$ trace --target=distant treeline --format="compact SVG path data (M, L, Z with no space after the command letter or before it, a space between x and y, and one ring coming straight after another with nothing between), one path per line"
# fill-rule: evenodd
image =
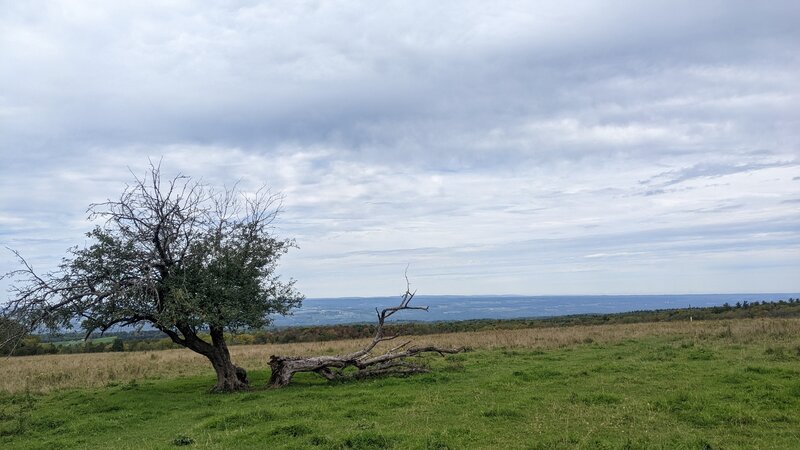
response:
M717 320L764 317L778 318L800 317L800 299L790 299L770 302L744 301L720 306L654 310L606 314L584 314L541 318L493 320L489 319L443 322L399 322L384 327L389 334L420 335L472 331L557 327L583 325L619 324L698 320ZM14 355L60 354L117 351L144 351L180 348L162 333L154 330L117 332L100 339L84 341L75 341L83 336L76 334L46 335L33 335L25 337L14 351ZM371 337L375 331L375 324L350 324L255 330L229 335L229 344L236 345L312 342Z

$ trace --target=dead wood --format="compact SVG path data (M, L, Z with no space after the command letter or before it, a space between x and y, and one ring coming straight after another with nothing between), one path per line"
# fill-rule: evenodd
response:
M444 348L431 345L425 346L412 346L409 340L382 353L373 352L380 343L397 339L399 335L386 335L384 329L385 321L397 312L405 310L428 310L428 306L409 306L415 294L407 288L398 306L376 310L378 323L375 334L371 342L360 350L342 355L305 357L272 355L269 362L272 372L269 382L270 387L278 388L288 385L295 374L301 372L313 372L331 381L347 378L363 378L384 375L405 375L429 371L424 365L411 363L407 358L428 353L437 353L442 356L462 352L465 348ZM347 367L356 368L355 372L345 373Z

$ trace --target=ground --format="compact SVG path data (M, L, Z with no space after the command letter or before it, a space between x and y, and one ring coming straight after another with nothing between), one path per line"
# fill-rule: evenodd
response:
M521 345L522 340L491 338L496 345L481 345L480 336L460 337L478 343L471 352L442 358L426 358L434 370L430 374L332 384L304 373L288 389L264 390L268 370L251 370L255 391L231 395L209 394L213 373L167 376L107 382L105 386L46 390L10 388L0 395L0 447L7 448L248 448L321 448L325 449L420 448L792 448L800 440L800 322L796 319L744 320L687 324L679 328L651 326L649 334L635 327L600 330L582 326L570 331L571 342ZM14 358L3 360L3 365L14 364Z

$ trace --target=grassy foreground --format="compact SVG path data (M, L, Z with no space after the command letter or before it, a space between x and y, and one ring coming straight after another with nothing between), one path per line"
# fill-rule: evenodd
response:
M208 371L195 375L108 381L104 387L64 388L47 391L7 387L0 396L0 448L212 448L430 448L794 448L800 440L800 319L745 319L728 322L699 322L650 328L628 325L549 330L558 337L550 342L544 336L460 334L438 337L475 345L475 351L443 358L428 358L435 372L419 376L330 384L309 376L299 376L295 384L284 390L261 390L229 396L206 393L214 381ZM268 371L252 371L254 386L264 385ZM47 356L29 360L40 370L47 367ZM4 359L0 373L16 370L5 366L20 358ZM356 344L342 341L327 351ZM292 347L300 352L316 350Z

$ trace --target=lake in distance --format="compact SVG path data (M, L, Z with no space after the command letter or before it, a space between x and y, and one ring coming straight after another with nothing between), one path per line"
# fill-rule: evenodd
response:
M547 317L580 314L602 314L635 311L694 307L719 306L728 303L734 306L737 302L772 301L800 298L799 293L771 293L767 294L695 294L673 295L595 295L573 296L443 296L418 295L412 301L411 306L429 306L429 311L409 310L395 314L391 320L404 321L456 321L478 319L506 319ZM399 303L400 296L385 297L308 298L291 316L275 316L273 325L277 327L323 325L376 322L375 308L395 306Z

